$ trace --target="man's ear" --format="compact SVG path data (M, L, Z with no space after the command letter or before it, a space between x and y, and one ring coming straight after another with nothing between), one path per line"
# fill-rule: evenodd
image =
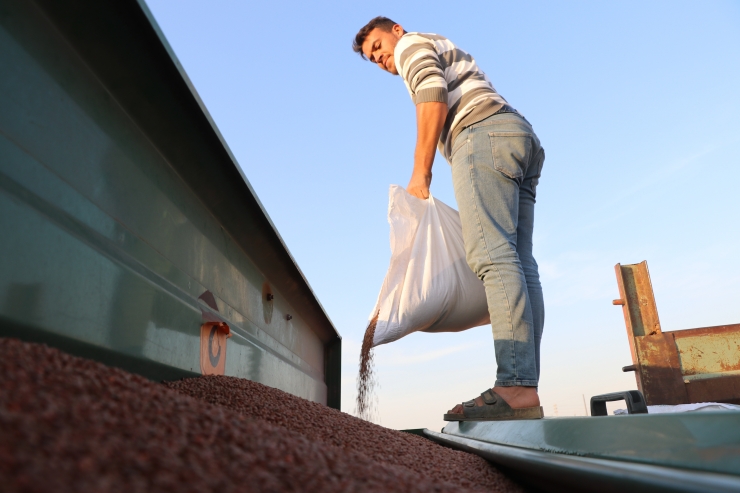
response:
M403 28L400 24L396 24L392 27L392 31L394 35L398 38L402 37L405 32Z

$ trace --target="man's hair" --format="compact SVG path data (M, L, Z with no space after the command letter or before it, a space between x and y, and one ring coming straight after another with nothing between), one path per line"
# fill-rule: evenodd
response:
M352 47L353 51L359 54L363 59L367 59L362 51L362 45L365 41L369 33L376 28L378 28L385 32L391 32L393 27L396 23L392 20L386 17L378 16L369 21L365 26L360 29L354 39Z

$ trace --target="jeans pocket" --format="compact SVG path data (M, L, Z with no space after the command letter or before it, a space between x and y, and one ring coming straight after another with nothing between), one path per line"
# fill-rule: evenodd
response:
M529 163L532 146L532 136L529 132L513 131L500 131L489 133L490 140L493 158L494 168L506 176L519 182L521 182Z

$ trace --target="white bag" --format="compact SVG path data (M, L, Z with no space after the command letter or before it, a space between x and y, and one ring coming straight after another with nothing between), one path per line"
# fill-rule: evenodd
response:
M373 342L373 346L392 342L415 331L438 332L455 332L490 323L488 308L483 284L466 263L461 224L458 212L431 196L426 200L419 199L407 193L403 187L392 185L390 191L388 218L390 224L391 262L370 320L378 316Z

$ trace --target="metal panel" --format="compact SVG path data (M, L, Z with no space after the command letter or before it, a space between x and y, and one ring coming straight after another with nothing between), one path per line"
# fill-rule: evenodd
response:
M684 331L674 331L675 342L681 362L682 375L699 377L714 374L722 374L726 376L732 373L740 374L740 324L691 329Z
M688 399L681 373L680 364L673 337L673 333L660 333L652 335L635 337L634 341L638 357L638 369L637 374L640 389L643 393L648 405L673 405L687 403Z
M478 455L502 467L515 478L537 491L558 492L582 492L619 493L626 491L633 493L680 492L690 493L735 492L740 490L740 478L734 475L700 472L653 465L640 464L619 460L605 460L529 450L460 436L438 433L425 429L425 436L443 445Z
M740 404L740 376L736 375L707 378L705 379L686 380L686 390L689 403L716 402Z
M0 334L44 341L154 378L199 373L200 327L205 320L227 321L234 335L227 342L225 374L248 378L339 408L340 338L281 240L143 4L130 2L0 0L0 191ZM210 293L213 303L203 302L204 293ZM264 299L265 285L274 299Z
M700 471L714 472L738 475L740 471L740 411L664 414L637 414L625 416L550 418L535 420L464 422L449 422L442 433L503 445L552 453L613 460L620 460Z
M682 377L685 384L689 402L699 402L716 401L740 404L740 324L690 329L672 332L680 361Z

